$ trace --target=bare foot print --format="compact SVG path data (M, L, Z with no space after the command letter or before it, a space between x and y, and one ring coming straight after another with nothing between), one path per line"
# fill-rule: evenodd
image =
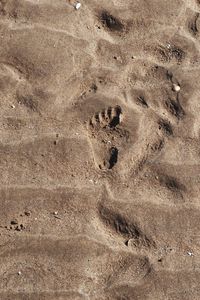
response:
M118 161L118 157L120 154L120 149L123 145L127 143L129 139L129 132L122 127L123 115L122 109L119 105L114 107L109 107L101 111L94 114L90 119L88 123L88 131L93 150L94 155L94 159L97 167L102 170L107 170L112 169L116 165Z

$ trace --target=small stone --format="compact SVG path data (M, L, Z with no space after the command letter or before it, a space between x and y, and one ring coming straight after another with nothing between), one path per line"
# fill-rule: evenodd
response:
M81 3L79 2L75 4L75 8L76 10L80 9L81 5Z
M180 86L176 84L173 84L173 91L178 92L180 91Z
M58 215L58 211L56 211L52 214L57 215Z
M190 256L194 256L195 255L191 252L189 251L186 253Z
M23 273L20 271L19 270L17 274L20 275Z
M15 105L11 105L11 108L14 109L15 107Z

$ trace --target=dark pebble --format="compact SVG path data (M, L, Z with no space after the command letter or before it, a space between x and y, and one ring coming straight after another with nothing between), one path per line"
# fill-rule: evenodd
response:
M11 225L17 225L18 223L18 221L17 220L13 220L9 223L11 223Z

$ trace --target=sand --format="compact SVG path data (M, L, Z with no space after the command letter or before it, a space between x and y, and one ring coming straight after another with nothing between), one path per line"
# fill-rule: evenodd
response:
M200 1L190 0L82 0L80 9L75 10L73 1L59 0L0 0L0 171L0 299L30 300L75 300L83 299L100 300L191 300L200 299L200 204L199 200L200 184L200 130L200 79Z

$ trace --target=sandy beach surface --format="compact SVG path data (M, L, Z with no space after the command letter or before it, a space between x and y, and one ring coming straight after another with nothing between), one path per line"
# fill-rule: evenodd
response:
M73 1L59 0L0 0L0 222L0 299L12 300L200 300L200 294L200 15L200 0L81 0L81 7L76 10Z

